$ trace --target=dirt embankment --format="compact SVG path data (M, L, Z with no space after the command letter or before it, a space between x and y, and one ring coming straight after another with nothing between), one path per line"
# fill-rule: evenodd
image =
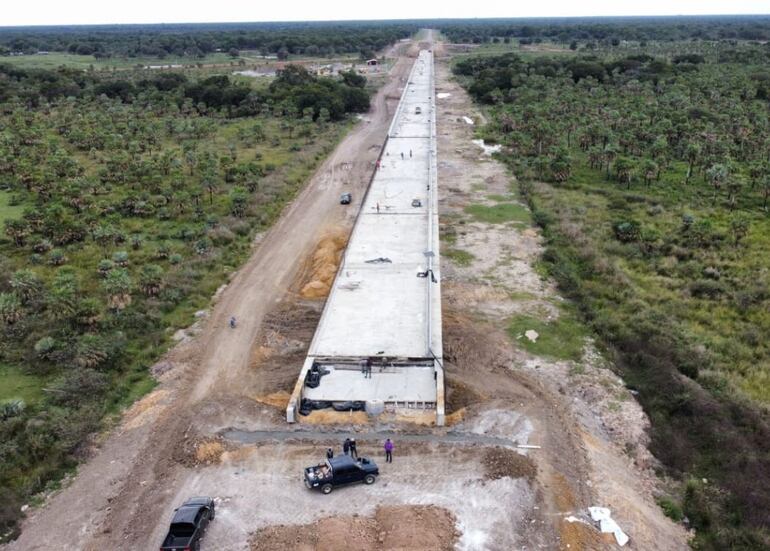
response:
M256 532L251 542L251 551L283 551L290 549L297 551L336 551L342 549L361 551L394 551L398 550L443 551L453 550L458 537L454 517L448 510L433 506L379 506L372 516L327 517L307 525L284 525L267 527Z

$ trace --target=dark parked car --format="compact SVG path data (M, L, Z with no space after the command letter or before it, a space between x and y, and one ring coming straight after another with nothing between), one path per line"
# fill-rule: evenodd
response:
M171 523L169 532L160 548L160 551L169 551L173 550L186 551L200 551L200 542L210 522L215 518L215 505L213 499L209 497L195 497L187 500L183 505L176 509Z
M325 494L329 494L335 486L359 482L373 485L379 472L377 465L371 460L364 458L354 459L346 454L328 459L323 463L316 466L306 468L304 477L306 486L310 489L318 489Z
M352 200L352 194L350 193L342 193L340 197L340 204L345 205L350 204Z

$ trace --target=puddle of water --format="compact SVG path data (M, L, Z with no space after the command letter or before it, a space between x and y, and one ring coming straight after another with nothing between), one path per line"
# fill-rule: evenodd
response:
M478 139L471 142L478 146L482 149L484 154L490 156L494 153L500 152L502 147L500 144L490 145L485 144L484 139Z
M464 116L462 117L465 122L470 125L474 125L474 121L470 118L466 116Z
M438 99L443 99L451 96L451 93L438 93L437 96Z

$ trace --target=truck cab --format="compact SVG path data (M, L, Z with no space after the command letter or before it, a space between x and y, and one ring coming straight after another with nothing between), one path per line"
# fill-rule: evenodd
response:
M318 489L325 494L329 494L337 486L358 482L363 482L367 484L373 484L380 472L374 461L364 458L355 459L347 455L343 455L327 459L324 463L305 469L304 480L308 489Z
M213 499L209 497L197 497L189 499L181 506L175 510L168 533L161 546L159 551L198 551L200 547L200 542L210 522L214 519L215 507Z

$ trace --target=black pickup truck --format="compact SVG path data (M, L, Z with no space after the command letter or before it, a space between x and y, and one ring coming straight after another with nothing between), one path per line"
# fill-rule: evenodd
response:
M337 486L362 481L366 484L373 484L380 472L374 461L364 458L354 459L348 454L327 459L324 463L305 469L304 477L305 485L310 489L319 489L323 494L328 494Z
M160 547L160 551L200 551L200 542L206 529L215 516L215 505L213 499L209 497L195 497L187 500L183 505L176 509L171 523L169 532Z

